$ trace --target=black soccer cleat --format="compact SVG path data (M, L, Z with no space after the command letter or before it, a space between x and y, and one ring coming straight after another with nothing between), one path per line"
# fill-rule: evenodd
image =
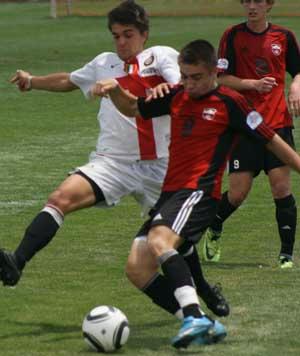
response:
M2 282L4 286L15 286L18 282L21 276L22 272L18 267L17 264L16 259L13 253L0 249L0 279Z
M200 296L205 303L208 308L216 315L221 317L225 317L229 315L230 311L230 308L228 303L225 298L221 293L221 286L219 285L214 285L216 286L212 286L204 292L199 293Z

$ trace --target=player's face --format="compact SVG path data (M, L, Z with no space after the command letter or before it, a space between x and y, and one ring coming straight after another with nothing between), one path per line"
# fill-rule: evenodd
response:
M111 30L113 36L117 54L124 61L128 60L143 51L145 42L148 36L148 32L141 33L134 25L122 25L117 23L112 25Z
M270 4L265 0L244 0L242 4L245 10L248 21L248 23L255 23L266 22L266 19L268 11L272 8L272 4Z
M195 65L179 62L180 69L181 75L181 81L186 91L191 98L197 98L207 93L212 90L216 87L216 68L210 68L204 64L200 63Z

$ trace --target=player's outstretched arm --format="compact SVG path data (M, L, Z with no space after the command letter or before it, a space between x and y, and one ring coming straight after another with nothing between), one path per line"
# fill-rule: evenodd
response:
M58 92L62 92L71 91L79 88L75 84L70 81L70 74L62 72L63 73L55 73L44 76L34 76L30 73L26 71L21 70L17 70L14 76L10 79L10 83L16 84L20 91L28 91L32 89L52 91Z
M300 117L300 73L294 77L289 89L288 100L289 109L291 114L296 117Z
M273 88L274 87L278 85L275 78L271 77L266 77L259 79L245 79L239 78L235 76L227 74L223 74L218 77L218 82L219 84L227 86L235 90L239 91L250 90L254 90L260 93L265 93L270 92Z
M296 151L292 148L284 141L282 139L279 135L275 134L271 140L266 146L269 150L273 152L280 160L300 174L300 157Z
M91 89L91 95L95 97L96 96L105 97L109 96L114 104L121 113L127 116L131 117L135 117L140 115L138 108L137 101L138 98L132 94L128 91L123 89L119 84L117 80L113 79L107 79L105 80L97 81Z

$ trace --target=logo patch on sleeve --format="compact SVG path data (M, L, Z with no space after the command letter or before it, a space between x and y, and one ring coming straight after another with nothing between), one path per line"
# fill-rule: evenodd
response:
M229 66L229 61L225 58L220 58L219 60L218 58L217 68L223 70L227 70Z
M144 61L144 65L147 66L151 65L154 61L154 56L152 55Z
M247 125L253 130L255 130L263 121L263 119L261 115L256 111L251 111L247 116Z

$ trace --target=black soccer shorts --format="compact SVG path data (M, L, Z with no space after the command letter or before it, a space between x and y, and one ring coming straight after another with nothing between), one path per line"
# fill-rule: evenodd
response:
M287 165L279 160L272 152L267 149L264 145L252 140L246 136L240 136L231 154L229 164L229 173L244 172L253 172L256 177L263 169L266 174L271 170L275 168L281 167ZM283 128L277 129L274 131L286 142L292 147L295 147L293 135L291 127L287 127Z
M146 236L151 228L155 226L162 225L167 226L177 234L188 242L193 243L197 243L200 239L203 233L210 224L216 213L218 200L205 193L201 190L184 189L174 192L163 192L153 209L149 212L150 218L146 221L138 232L137 236Z

